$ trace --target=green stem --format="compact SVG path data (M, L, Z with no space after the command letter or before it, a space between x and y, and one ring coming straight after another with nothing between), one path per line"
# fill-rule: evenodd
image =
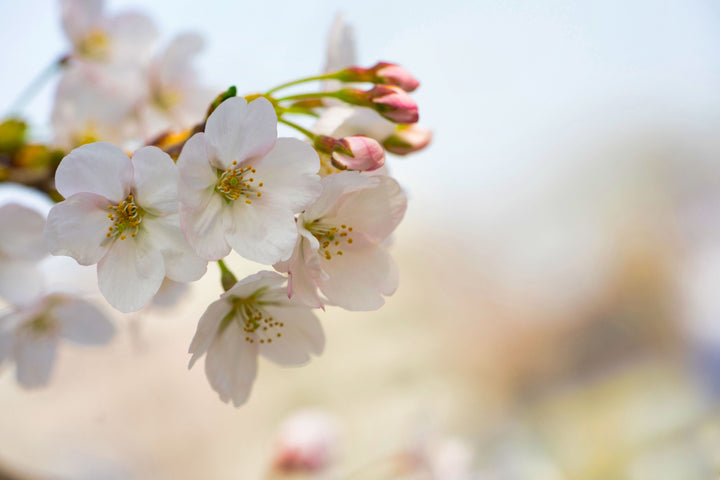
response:
M69 56L65 55L47 66L34 78L28 86L26 86L11 105L6 116L10 116L14 113L20 113L24 106L35 97L35 96L41 89L62 67L66 65L69 60Z
M293 122L287 120L283 118L278 118L278 122L282 123L291 127L307 136L310 139L314 141L316 137L316 135L310 131L299 125Z
M279 107L279 105L276 109L279 115L288 114L294 114L311 116L316 118L320 116L319 114L311 110L305 108L291 107Z
M221 283L224 290L227 291L236 283L237 283L237 279L227 266L222 259L217 261L219 267L221 271Z
M277 86L267 91L264 95L268 95L279 90L292 86L312 81L327 80L336 79L337 72L326 74L321 75L308 77L285 83Z
M276 99L277 102L292 100L314 99L319 98L337 97L337 92L318 92L314 93L310 93L290 95Z

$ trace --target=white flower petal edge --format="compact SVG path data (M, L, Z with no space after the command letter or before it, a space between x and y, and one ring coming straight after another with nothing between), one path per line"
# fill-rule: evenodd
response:
M75 150L62 161L58 171L64 194L70 195L66 200L54 206L49 213L45 234L53 254L71 256L84 265L98 264L98 281L101 292L112 306L123 312L137 311L150 301L166 276L177 281L194 281L205 273L206 263L192 252L182 233L177 212L177 173L175 165L167 154L155 147L140 148L130 160L119 148L109 144L89 144Z
M12 312L0 317L0 361L14 359L16 366L16 377L19 384L25 388L31 389L46 385L50 380L59 340L63 337L75 343L86 345L99 345L109 343L115 332L115 328L103 312L93 305L79 298L63 294L50 294L39 298L34 303L23 306L16 306Z
M368 176L355 172L341 172L322 179L323 192L314 204L308 207L298 218L297 225L300 235L290 260L274 264L276 270L289 273L290 278L288 294L311 307L320 307L325 303L356 311L376 310L384 304L384 296L389 296L397 289L399 278L396 265L384 245L386 240L403 218L408 201L396 181L386 176Z
M41 214L34 210L17 204L8 204L0 207L0 296L13 303L23 303L31 300L41 294L44 280L38 268L38 262L48 254L48 248L43 236L45 220Z
M304 364L310 360L311 354L320 355L324 348L324 335L321 325L309 308L294 300L287 299L285 284L286 278L274 272L262 271L238 282L215 302L210 305L199 321L198 327L189 349L191 354L190 367L204 354L208 354L205 361L205 372L212 387L224 402L232 401L235 406L241 406L247 399L257 373L257 356L261 355L278 364L288 366Z
M262 97L248 104L242 98L232 98L222 103L209 118L204 133L198 133L187 142L178 160L180 184L180 221L187 240L198 255L208 260L217 260L227 255L231 247L244 257L260 263L269 264L288 259L298 236L293 218L320 194L319 158L312 147L296 139L276 139L277 120L272 105Z

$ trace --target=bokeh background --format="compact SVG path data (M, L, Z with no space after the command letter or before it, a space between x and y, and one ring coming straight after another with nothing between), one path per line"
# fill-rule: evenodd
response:
M215 269L194 285L180 307L117 317L119 332L112 346L100 349L62 348L50 387L30 392L17 388L10 368L0 372L0 464L33 479L261 479L272 456L274 432L285 417L302 408L321 409L336 418L341 432L334 478L362 479L428 478L404 473L388 460L420 443L455 446L449 461L470 474L459 478L514 480L713 479L720 469L720 27L720 4L712 0L540 2L502 1L303 1L227 2L107 0L107 10L137 9L152 15L166 41L185 30L201 32L208 43L197 64L205 82L221 90L233 83L246 94L323 69L328 29L339 11L355 29L360 64L394 60L410 70L423 83L414 96L420 106L421 123L436 132L432 147L408 159L389 159L390 169L411 198L406 218L394 237L393 251L401 272L401 289L378 312L353 314L334 309L320 314L328 339L325 353L301 369L284 369L263 361L250 401L238 410L219 401L199 368L187 371L187 349L200 314L221 291ZM0 2L0 112L4 113L31 78L68 49L59 24L59 5L51 0ZM47 132L54 88L50 83L25 110L40 139ZM259 267L233 257L229 263L242 275Z

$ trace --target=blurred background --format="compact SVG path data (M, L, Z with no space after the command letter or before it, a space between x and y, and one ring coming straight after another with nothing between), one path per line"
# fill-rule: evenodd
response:
M215 267L191 288L180 308L159 308L117 317L119 332L111 346L101 349L61 348L51 385L37 392L19 389L9 368L0 372L0 464L31 479L266 479L279 425L292 413L311 407L336 419L338 451L327 478L374 479L413 478L505 480L715 479L720 469L720 69L720 4L711 0L570 2L471 1L357 2L308 1L226 2L107 0L107 11L140 10L153 17L165 42L178 32L197 31L207 42L197 64L203 80L220 92L232 84L246 94L323 70L328 29L339 12L354 29L360 66L383 60L401 63L422 82L416 94L422 124L435 132L432 146L409 159L391 158L387 163L410 198L407 215L394 237L393 251L401 273L400 290L376 313L350 313L330 308L320 315L328 339L325 353L301 369L284 369L264 361L249 402L238 410L219 401L200 368L187 371L187 348L203 309L222 292ZM69 48L60 26L58 3L52 0L0 2L0 112L4 112L35 75ZM40 138L48 129L55 86L51 82L24 110ZM229 260L240 276L259 269L238 258ZM419 455L431 466L420 473L406 465Z

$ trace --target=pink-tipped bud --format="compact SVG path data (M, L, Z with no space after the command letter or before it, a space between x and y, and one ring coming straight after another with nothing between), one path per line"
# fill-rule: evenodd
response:
M420 150L424 148L431 142L433 134L431 130L421 127L416 124L410 125L398 125L395 132L389 137L383 141L383 147L388 151L397 155L406 155Z
M417 105L405 91L398 87L383 85L378 85L367 92L367 98L371 101L373 108L385 118L396 123L407 124L417 123L419 117Z
M380 62L370 69L374 71L377 83L396 86L407 92L411 92L418 88L420 82L412 76L409 72L402 67L398 65L384 62Z
M375 140L369 137L357 135L339 139L332 154L332 162L335 167L345 170L370 171L375 170L383 166L385 161L385 153L383 147Z
M368 68L353 66L336 73L333 78L346 82L366 82L385 85L395 86L400 88L407 92L411 92L418 88L420 82L412 76L409 72L399 65L385 62L380 62L372 67Z

